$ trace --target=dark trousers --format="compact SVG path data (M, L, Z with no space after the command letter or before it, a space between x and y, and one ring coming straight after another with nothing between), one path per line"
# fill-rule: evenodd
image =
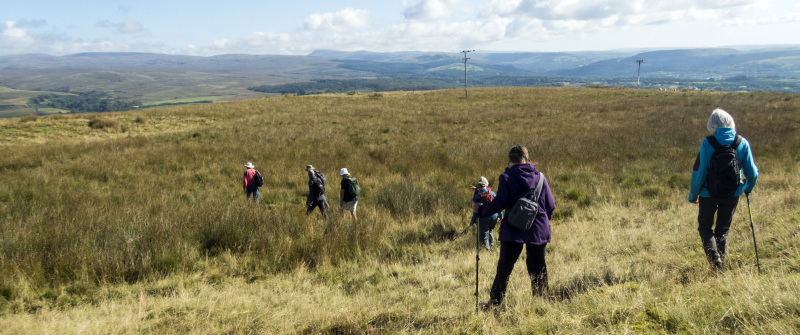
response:
M545 255L546 244L538 245L516 243L514 242L501 242L496 274L490 293L491 303L496 305L502 303L505 295L510 275L516 262L525 246L527 253L526 265L528 274L530 277L533 295L543 295L547 293L548 282Z
M307 215L311 214L316 207L319 207L321 213L324 218L326 219L328 218L327 209L329 207L327 201L325 200L317 200L312 202L311 206L307 207L307 211L306 213Z
M728 234L736 208L738 204L739 197L721 198L714 198L700 197L699 202L698 225L698 231L702 241L704 250L710 262L712 262L718 257L723 260L727 252L728 238ZM714 220L715 214L716 212L716 226Z

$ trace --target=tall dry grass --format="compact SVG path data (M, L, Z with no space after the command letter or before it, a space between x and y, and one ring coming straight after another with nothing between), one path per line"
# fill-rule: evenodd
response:
M800 116L797 96L768 93L675 92L588 88L507 88L473 90L468 101L455 91L292 97L171 108L144 112L102 114L121 126L110 131L87 128L89 116L47 117L24 123L0 120L0 229L5 233L0 243L0 312L21 331L75 331L80 323L40 328L45 320L85 320L98 332L296 332L321 333L402 332L790 332L800 326L797 291L799 277L797 196ZM448 241L468 220L469 185L485 174L494 186L506 162L508 148L517 143L527 145L537 166L548 175L557 203L548 261L554 302L530 298L520 266L513 276L506 310L496 315L473 316L474 245L467 236ZM686 203L691 165L705 132L706 118L716 106L729 110L736 120L739 132L750 140L762 175L753 197L764 275L754 274L748 222L738 213L731 235L730 270L717 276L708 273L696 232L696 207ZM337 170L345 166L358 178L363 189L357 223L334 216L328 221L304 214L307 163L328 174L330 204L338 202ZM266 178L259 205L247 205L241 187L242 164L251 160ZM481 295L485 297L491 282L496 253L481 256ZM219 313L219 309L241 312L236 315Z

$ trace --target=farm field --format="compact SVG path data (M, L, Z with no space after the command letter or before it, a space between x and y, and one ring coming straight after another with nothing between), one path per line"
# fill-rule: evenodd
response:
M267 98L97 114L76 114L0 119L0 329L13 334L42 333L302 333L306 334L419 333L755 333L794 334L800 329L800 198L800 95L758 92L661 91L612 88L524 88L472 88L466 100L463 89ZM546 247L551 298L532 298L522 255L512 275L505 306L496 313L475 313L475 245L471 235L456 236L470 221L470 185L485 175L493 188L506 165L508 149L515 144L526 145L536 166L547 175L558 207L552 220L553 242ZM727 269L711 273L702 251L696 225L697 206L687 202L691 169L711 111L719 106L735 117L738 132L750 141L761 175L751 198L762 273L757 273L746 201L742 197L732 227ZM331 219L304 215L308 163L327 174ZM338 217L337 171L346 166L361 183L358 222ZM265 178L260 205L248 205L240 188L244 162L252 161ZM480 300L487 300L499 253L480 252Z
M36 113L36 109L28 107L28 101L30 98L40 94L49 93L51 92L16 90L0 86L0 118L13 117L18 117ZM57 110L49 109L40 109L39 113L57 113Z

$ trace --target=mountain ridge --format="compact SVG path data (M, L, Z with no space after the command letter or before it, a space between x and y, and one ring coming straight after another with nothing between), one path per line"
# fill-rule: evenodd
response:
M95 90L106 92L112 97L136 100L155 105L177 101L224 101L290 93L309 94L381 90L423 90L464 86L463 54L456 52L431 52L413 51L387 52L318 50L306 55L270 55L230 54L211 56L200 56L129 52L119 53L109 52L83 53L60 56L41 54L0 55L0 86L20 91L86 92ZM645 88L672 89L759 90L800 93L800 46L768 46L763 48L749 47L736 48L730 47L651 50L647 49L567 52L469 52L469 84L476 86L581 86L588 85L638 87L636 60L645 60L641 67L641 78ZM22 97L0 98L0 110L27 113L40 110L20 102ZM727 78L737 79L723 83ZM363 80L379 80L368 83Z

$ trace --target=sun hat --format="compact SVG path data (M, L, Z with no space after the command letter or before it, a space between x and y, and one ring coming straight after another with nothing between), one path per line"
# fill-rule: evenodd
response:
M348 172L347 168L342 168L340 171L340 176L347 175L349 175L349 170Z
M480 187L485 187L489 185L487 178L483 176L481 176L479 181L476 185Z
M311 165L307 165L305 169L307 171L315 171L316 169Z
M247 162L244 166L247 168L254 168L254 166L251 162Z

